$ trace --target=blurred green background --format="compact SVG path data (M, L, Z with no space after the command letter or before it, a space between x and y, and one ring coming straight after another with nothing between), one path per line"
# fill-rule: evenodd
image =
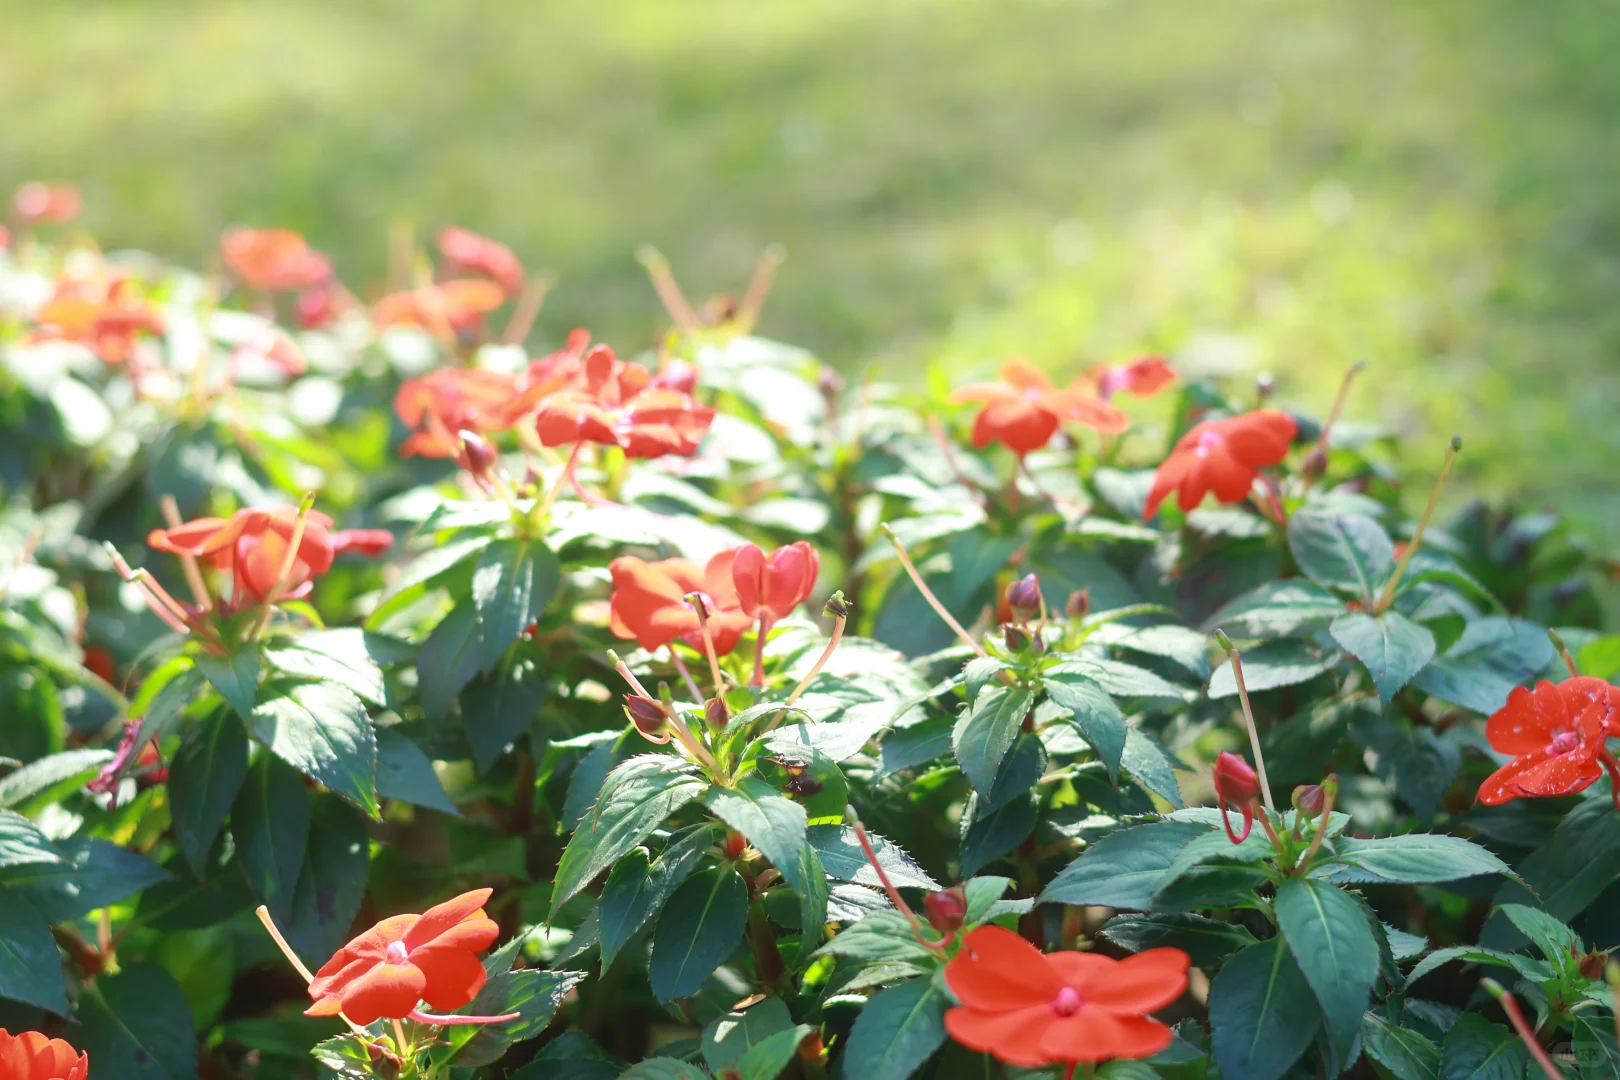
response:
M849 369L877 361L897 376L940 357L963 370L1018 352L1061 370L1154 348L1197 370L1274 371L1282 399L1322 408L1345 364L1371 362L1349 411L1413 438L1412 477L1428 477L1450 433L1463 434L1465 486L1571 512L1606 549L1620 517L1611 461L1620 450L1620 205L1617 200L1620 10L1600 0L1531 4L1516 0L1038 0L804 0L712 2L488 0L181 2L0 0L0 185L37 177L78 181L88 198L87 224L103 241L206 264L220 229L235 222L303 229L360 288L382 276L389 223L407 217L423 236L452 221L508 240L529 265L559 275L539 332L552 340L579 323L626 347L648 342L660 316L632 250L648 240L668 254L692 294L739 288L758 248L779 240L791 251L760 331L809 346Z

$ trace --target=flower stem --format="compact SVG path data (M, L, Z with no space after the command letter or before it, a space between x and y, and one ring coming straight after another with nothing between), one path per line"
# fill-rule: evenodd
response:
M1222 630L1215 630L1215 637L1229 657L1254 756L1261 792L1266 809L1274 813L1276 809L1272 796L1258 733L1246 687L1241 664L1241 654Z
M314 979L313 974L292 949L274 922L267 906L261 905L254 911L257 917L285 957L298 972L307 984L312 983ZM340 1012L339 1015L356 1034L369 1038L369 1033Z
M868 861L874 870L894 906L909 922L915 935L925 944L929 944L922 932L922 923L892 883L877 857L868 835L853 806L847 806L846 815L849 820Z
M585 444L582 440L574 443L562 470L557 479L548 490L542 500L531 513L531 518L536 521L542 521L556 500L563 486L569 482Z
M671 644L667 646L672 661L683 681L694 702L701 704L706 699L696 683L687 666Z
M777 270L787 257L786 249L781 244L770 244L756 260L753 272L743 295L737 305L733 320L745 333L752 329L768 296Z
M680 289L667 260L657 249L645 243L636 252L637 259L644 267L658 296L681 333L686 334L692 333L700 327L700 320Z
M501 335L500 342L504 345L519 345L526 339L554 280L549 276L543 276L526 281L519 299Z
M275 601L285 586L297 561L299 550L307 525L308 515L315 499L315 492L307 492L300 503L288 546L273 586L265 595L263 611L254 636L262 635L272 618Z
M1338 420L1345 404L1352 384L1355 378L1366 366L1366 361L1357 361L1345 371L1331 406L1329 414L1320 431L1318 441L1318 449L1324 461L1328 450L1328 443L1331 431Z
M830 640L813 666L795 687L786 701L784 707L793 705L804 692L814 678L819 673L838 647L844 632L847 621L847 615L838 615L836 619Z
M392 1025L396 1047L396 1051L402 1058L406 1056L408 1052L407 1048L408 1046L404 1033L402 1022L399 1018L392 1018Z
M1313 859L1323 843L1330 821L1339 787L1336 776L1330 774L1321 785L1323 796L1323 804L1317 820L1315 835L1306 851L1295 867L1295 872L1302 875L1308 870ZM1296 808L1296 815L1300 815L1300 811Z
M1554 629L1548 628L1547 633L1549 639L1561 656L1572 677L1579 677L1580 673L1575 660L1563 639Z
M610 650L608 654L616 670L641 696L657 702L664 711L672 732L692 757L709 770L713 779L724 786L729 786L729 780L708 748L695 736L676 710L669 708L660 698L650 694L630 670L623 660Z
M754 664L750 682L752 686L759 687L763 686L764 677L763 666L764 651L770 627L769 618L762 610L758 618L754 652Z
M911 559L904 545L894 533L888 524L879 525L880 530L891 542L903 567L915 586L940 618L980 657L988 656L984 649L949 612L926 584Z
M724 704L725 687L709 622L706 604L702 596L697 593L687 594L686 600L693 608L697 618L715 689L714 696Z
M1528 1024L1513 995L1492 979L1481 979L1481 985L1499 1002L1511 1023L1525 1044L1528 1050L1549 1080L1564 1080L1563 1074L1554 1063Z
M180 560L187 582L197 606L205 613L212 609L212 600L201 574L196 558L188 554L181 554ZM160 499L160 509L169 528L174 529L180 527L183 523L176 501L171 494L164 494Z
M1454 435L1448 444L1442 464L1425 510L1414 535L1373 607L1373 614L1381 614L1386 610L1412 556L1420 547L1424 532L1435 510L1461 444L1460 438Z

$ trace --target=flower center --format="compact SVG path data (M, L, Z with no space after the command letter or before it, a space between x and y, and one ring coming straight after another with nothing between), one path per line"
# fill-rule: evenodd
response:
M1065 985L1061 989L1056 997L1051 1001L1050 1008L1054 1015L1061 1017L1071 1016L1080 1009L1083 1003L1082 999L1078 992L1072 987Z
M1569 731L1559 731L1554 736L1551 743L1552 748L1559 754L1566 754L1579 748L1581 744L1580 735Z
M388 944L385 951L385 959L389 964L402 965L407 962L408 956L407 950L402 941L395 941Z

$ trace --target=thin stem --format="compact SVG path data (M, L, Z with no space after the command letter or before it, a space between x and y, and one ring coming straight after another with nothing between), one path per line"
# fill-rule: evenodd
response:
M282 953L308 985L314 981L314 975L292 949L274 922L266 905L260 905L254 912ZM339 1015L354 1033L368 1038L370 1033L340 1012Z
M1338 783L1336 777L1330 774L1322 783L1323 805L1317 820L1315 835L1303 856L1296 865L1296 872L1302 874L1308 870L1313 859L1320 848L1326 836L1338 791ZM1296 815L1301 813L1296 808Z
M399 1018L392 1018L392 1024L397 1053L403 1058L407 1053L407 1042L405 1038L402 1022Z
M670 657L691 696L694 702L700 704L706 699L693 678L687 666L671 644L667 646Z
M686 299L674 277L667 259L655 248L650 245L642 245L636 253L637 259L644 267L662 303L680 331L684 334L692 333L700 327L700 320Z
M1241 655L1224 632L1219 630L1214 633L1218 641L1228 654L1247 727L1265 808L1275 813L1276 809L1272 796L1258 733L1246 687L1241 664Z
M501 345L519 345L526 339L554 280L548 276L543 276L526 282L510 318L500 337Z
M765 646L770 626L770 622L767 614L762 610L758 618L754 652L754 665L750 685L757 687L763 686L764 679L763 664Z
M659 703L665 714L671 731L692 757L709 769L713 778L724 786L729 786L729 779L705 745L695 737L679 713L663 703L661 698L651 695L620 658L610 650L609 655L616 670L636 691L639 695Z
M798 683L784 704L784 708L793 705L805 691L815 676L819 673L838 647L844 632L848 617L841 615L836 617L832 635L828 643L809 672Z
M1492 979L1482 979L1481 984L1499 1003L1530 1053L1549 1080L1564 1080L1563 1074L1553 1062L1528 1024L1513 995Z
M880 530L891 542L903 567L915 586L940 618L980 657L988 656L986 651L945 608L925 582L912 561L905 547L885 522L879 526Z
M687 595L686 600L693 608L697 618L715 689L715 696L723 702L724 684L711 630L709 625L706 604L701 595L697 593Z
M983 504L985 498L983 492L967 478L958 465L955 454L955 449L946 435L941 422L937 416L929 416L928 423L930 432L956 482L965 489L973 494L975 500Z
M1324 459L1328 451L1328 443L1331 431L1340 416L1355 377L1366 367L1366 361L1357 361L1348 368L1342 378L1334 399L1328 416L1319 433L1318 448Z
M853 807L848 806L846 812L867 859L874 870L893 905L908 921L919 940L923 940L921 921L915 914L892 883L878 859L869 837Z
M1424 532L1435 510L1461 443L1461 438L1454 436L1448 444L1442 464L1427 505L1416 531L1374 606L1373 613L1380 614L1386 610L1412 556L1420 547Z
M391 222L388 229L388 280L390 290L397 291L409 288L411 284L411 266L414 255L414 240L412 223L407 219L399 218Z
M1261 473L1267 495L1267 499L1274 519L1278 525L1286 529L1288 522L1287 514L1281 499L1281 494L1275 476L1268 470Z
M735 312L734 321L746 332L751 329L758 316L769 293L777 270L786 258L786 250L781 244L772 244L765 249L755 262L753 273Z
M134 584L141 589L149 609L173 629L183 634L188 633L190 629L186 621L187 616L159 584L144 570L133 570L109 541L104 547L123 581Z
M558 496L562 488L572 475L585 443L580 441L574 444L559 476L546 493L542 501L531 514L535 521L543 520Z
M197 606L205 613L212 610L212 599L202 577L198 563L194 555L182 554L179 558L190 589ZM175 498L167 493L160 497L160 509L168 527L172 529L179 528L183 523Z
M1561 656L1572 677L1579 677L1580 673L1575 660L1563 639L1555 630L1549 628L1547 632L1549 639Z
M273 615L275 601L287 584L298 557L299 550L307 525L308 515L313 505L316 493L310 492L301 500L288 545L273 586L265 595L263 613L257 625L255 636L263 635Z

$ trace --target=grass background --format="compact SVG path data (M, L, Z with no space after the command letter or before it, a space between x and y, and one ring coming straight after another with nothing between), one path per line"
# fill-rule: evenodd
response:
M578 323L626 346L648 341L659 315L632 249L645 240L660 246L696 295L739 287L758 248L781 240L791 253L760 331L809 346L848 369L875 362L902 377L939 358L963 370L1018 352L1060 370L1156 348L1197 369L1275 373L1283 400L1322 405L1346 363L1371 362L1349 414L1387 423L1414 440L1413 477L1427 476L1453 430L1466 440L1459 473L1467 487L1565 509L1606 549L1620 521L1612 463L1620 447L1620 207L1617 203L1620 11L1600 0L1221 0L705 0L701 3L535 0L214 0L206 2L0 0L0 186L39 176L77 181L88 196L87 224L105 242L203 263L228 223L279 224L304 230L354 284L381 277L389 222L408 217L423 234L452 221L508 239L528 264L560 275L539 330L553 340Z

